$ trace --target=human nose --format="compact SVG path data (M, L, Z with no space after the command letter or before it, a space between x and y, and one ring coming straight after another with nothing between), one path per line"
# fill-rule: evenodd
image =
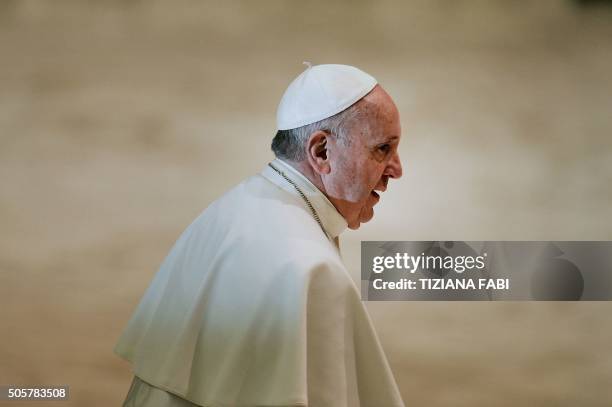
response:
M385 171L385 175L387 175L392 178L396 179L401 177L403 172L401 163L399 155L396 151L392 158L389 162Z

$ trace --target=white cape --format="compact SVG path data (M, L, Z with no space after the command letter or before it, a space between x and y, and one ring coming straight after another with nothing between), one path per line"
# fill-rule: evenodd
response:
M344 266L333 240L346 226L346 222L324 195L296 170L276 159L273 164L295 181L314 206L327 232L327 238L302 199L288 182L268 166L261 174L246 180L214 202L185 230L163 263L128 324L115 349L116 353L132 363L135 375L151 384L202 406L356 406L379 407L403 406L398 389L356 287Z

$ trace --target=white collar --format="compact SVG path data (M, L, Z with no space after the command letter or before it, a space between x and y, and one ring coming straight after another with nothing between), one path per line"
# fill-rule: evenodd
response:
M347 222L325 195L309 180L300 172L292 166L277 158L270 163L276 168L285 173L285 175L295 182L308 199L316 211L321 221L323 227L331 239L338 237L348 226ZM260 174L283 189L296 195L299 195L295 188L280 175L269 166L266 166Z

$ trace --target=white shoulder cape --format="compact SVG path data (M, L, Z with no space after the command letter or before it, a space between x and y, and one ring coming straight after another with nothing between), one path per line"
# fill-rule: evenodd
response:
M209 206L182 234L163 263L128 324L114 351L132 363L134 373L146 382L203 406L355 406L382 407L403 406L396 384L355 285L343 264L336 247L329 238L334 238L346 227L346 223L333 206L305 177L280 160L271 163L294 180L313 204L329 236L325 235L294 187L268 167L260 174L246 180Z

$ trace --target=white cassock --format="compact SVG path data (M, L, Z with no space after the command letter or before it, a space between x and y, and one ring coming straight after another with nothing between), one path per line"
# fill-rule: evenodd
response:
M378 339L353 281L342 262L334 240L348 225L324 195L297 170L277 159L271 163L296 183L313 205L328 236L323 231L294 187L270 167L243 182L214 202L186 229L167 256L128 324L115 349L116 353L131 363L139 387L167 397L159 405L187 405L185 400L200 406L351 406L388 407L404 405ZM131 394L132 401L138 399L139 394Z

